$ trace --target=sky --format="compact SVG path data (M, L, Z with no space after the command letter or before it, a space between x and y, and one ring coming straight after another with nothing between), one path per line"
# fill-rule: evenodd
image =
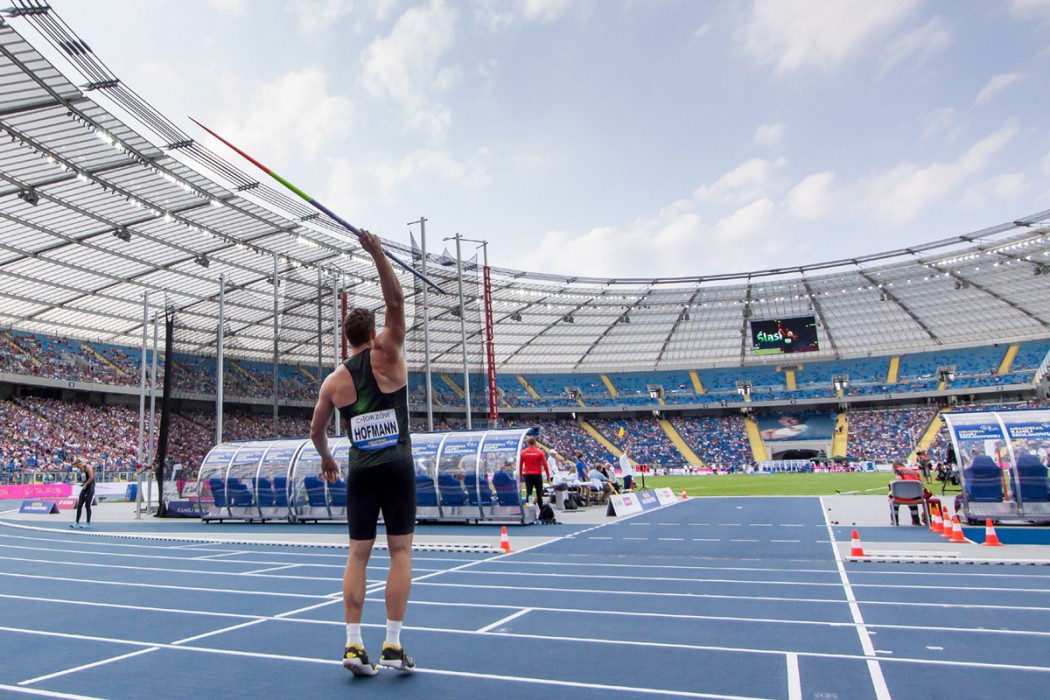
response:
M630 0L51 0L52 7L125 84L196 138L208 139L188 118L196 117L350 221L392 240L409 243L410 222L426 216L428 251L438 252L452 234L488 241L488 261L495 266L572 276L649 277L706 275L798 265L876 253L975 231L1050 208L1050 0L761 0L751 1ZM211 141L213 150L238 164L238 156Z

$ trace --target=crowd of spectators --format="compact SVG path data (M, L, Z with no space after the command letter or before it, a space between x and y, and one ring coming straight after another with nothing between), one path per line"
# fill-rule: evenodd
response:
M720 470L733 471L747 467L753 463L753 455L747 434L743 416L735 413L722 416L671 417L670 422L705 466Z
M937 413L938 409L932 406L885 409L865 409L852 411L849 415L848 428L848 455L851 461L871 461L885 463L904 461L916 446Z
M630 441L630 457L638 463L653 467L679 467L685 465L685 459L667 436L656 419L650 418L631 419L598 417L588 419L588 422L613 444L622 449L626 442ZM622 428L623 436L619 436Z

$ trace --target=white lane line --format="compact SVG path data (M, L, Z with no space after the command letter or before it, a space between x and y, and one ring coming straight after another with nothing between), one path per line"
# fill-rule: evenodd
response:
M749 523L749 526L754 527L771 527L774 525L771 523Z
M614 539L613 537L603 536L588 536L587 539L594 540L610 540Z
M158 647L149 647L151 648L141 649L115 657L109 658L59 671L18 682L18 686L24 686L59 677L72 673L97 667L118 661L150 653L158 650Z
M802 694L800 670L798 660L798 655L795 653L786 653L788 685L788 696L789 700L802 700L803 696Z
M721 527L725 527L742 526L742 523L718 523L717 526Z
M773 543L799 543L801 540L793 539L771 539L770 542Z
M0 556L0 560L15 561L26 563L47 564L58 566L63 566L100 568L109 570L114 569L172 574L185 574L217 577L248 577L255 576L285 580L300 580L324 582L341 581L342 577L323 577L280 575L252 574L243 572L230 572L175 568L122 565L109 563L71 562L56 560Z
M722 540L719 538L693 538L693 542L719 542Z
M660 541L684 541L685 538L680 538L662 537L658 537L657 540Z
M209 560L221 557L249 554L249 552L241 550L224 552L214 554L192 557L192 560Z
M4 684L0 684L0 691L4 691L40 697L56 698L67 700L106 700L99 697L53 691L49 691L22 687Z
M834 531L827 515L828 511L823 499L820 498L821 510L827 531L832 542L832 550L853 621L857 625L856 629L864 655L868 657L867 666L877 700L890 700L891 696L880 666L879 661L875 657L875 652L870 633L864 624L864 620L844 566L842 557L835 542Z
M640 537L624 537L620 539L631 541L648 541L648 538Z
M476 631L479 633L486 633L503 625L527 613L532 612L533 608L525 608L505 617Z
M254 575L295 568L302 566L298 564L288 564L290 565L285 565L266 568L253 571L243 572L246 575Z
M756 539L731 539L728 541L732 542L751 543L756 543L760 541Z
M805 527L805 525L803 524L782 523L778 525L781 527L793 527L798 528Z

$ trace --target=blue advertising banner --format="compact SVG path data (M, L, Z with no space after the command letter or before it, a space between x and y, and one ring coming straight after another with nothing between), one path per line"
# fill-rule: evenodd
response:
M19 512L29 514L54 514L59 512L58 505L53 501L27 500L22 503Z

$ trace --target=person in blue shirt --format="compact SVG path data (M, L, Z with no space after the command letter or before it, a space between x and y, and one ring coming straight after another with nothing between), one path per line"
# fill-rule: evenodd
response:
M582 482L588 481L588 470L584 462L582 453L576 453L576 459L575 466L578 479Z

